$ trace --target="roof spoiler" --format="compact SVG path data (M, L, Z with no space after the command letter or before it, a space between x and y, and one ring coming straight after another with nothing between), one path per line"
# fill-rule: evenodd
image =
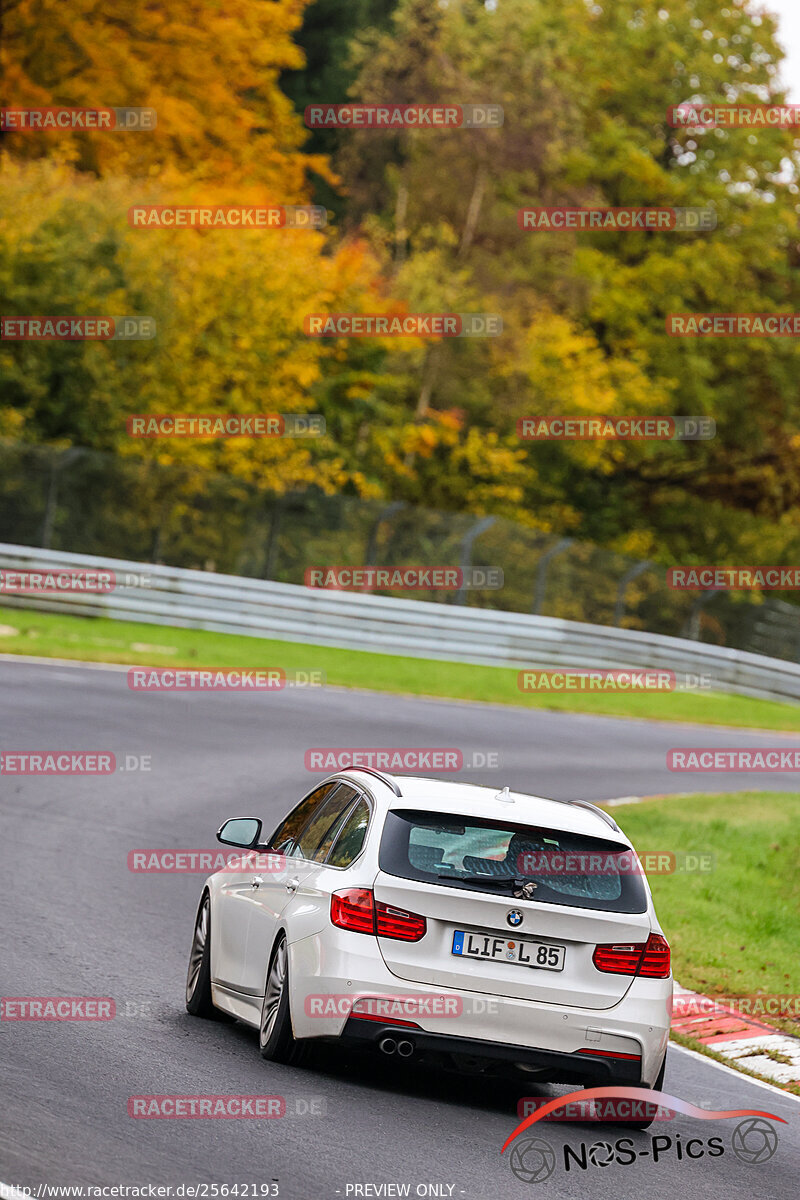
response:
M353 765L343 770L348 771L360 771L368 774L378 779L385 784L392 790L396 797L402 797L402 792L394 779L375 769L363 766Z
M592 803L581 799L566 799L546 797L552 802L578 806L588 810L598 816L615 831L621 832L620 828L611 815ZM495 800L505 803L513 803L510 794L510 789L506 786L494 796Z
M614 831L621 832L620 828L612 816L594 804L585 800L577 799L567 802L569 803L584 808L593 812L601 817Z
M610 827L617 832L621 832L620 828L612 816L594 804L588 801L580 799L566 799L550 797L542 797L554 803L560 803L580 807L592 812L599 817ZM503 794L498 794L497 799L501 799Z

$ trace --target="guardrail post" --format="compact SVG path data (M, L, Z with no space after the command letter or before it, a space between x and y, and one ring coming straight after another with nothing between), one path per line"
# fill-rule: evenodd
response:
M534 597L531 611L533 615L538 615L544 600L547 575L550 561L573 544L574 538L563 538L542 555L537 568L536 580Z
M700 628L700 610L722 589L710 589L698 597L693 604L686 622L685 627L687 631L685 636L692 640L699 640Z
M613 626L620 626L625 610L625 593L628 586L633 580L652 566L649 559L635 564L622 576L618 588L614 611Z
M490 516L482 519L469 529L462 540L460 548L460 567L463 574L471 565L472 551L473 545L478 536L495 523L496 517ZM462 575L462 583L453 600L453 604L462 604L466 603L467 589Z
M50 476L46 506L41 536L41 542L42 548L49 549L52 535L58 491L59 477L60 473L85 452L84 448L72 447L63 452L58 458L53 460L50 470Z
M284 495L278 495L275 500L267 545L266 560L263 577L266 580L273 579L275 560L277 556L277 538L283 513Z
M375 560L377 556L377 541L380 525L398 512L406 507L405 501L395 501L380 510L370 530L366 548L364 565L368 567L376 565Z

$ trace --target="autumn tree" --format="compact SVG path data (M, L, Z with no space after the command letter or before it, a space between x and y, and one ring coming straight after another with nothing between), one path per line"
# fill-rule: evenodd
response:
M289 99L276 85L281 71L303 65L302 54L292 39L301 22L306 0L224 0L180 0L139 3L132 0L7 0L3 5L3 35L0 48L4 106L153 107L159 124L154 132L119 132L100 135L91 131L5 134L3 147L14 157L38 157L63 147L80 169L99 174L122 174L137 177L167 174L171 182L191 180L207 189L235 190L246 199L255 194L292 203L306 196L308 170L327 171L324 162L301 153L307 134Z
M524 506L535 521L558 513L562 528L640 556L756 554L759 546L788 554L797 542L797 393L792 342L667 338L664 319L669 311L798 311L796 147L791 130L673 130L666 121L667 108L693 98L748 103L780 102L774 21L747 2L720 8L710 0L678 0L668 6L644 6L632 0L601 6L506 0L490 9L464 0L433 9L421 0L401 0L391 32L362 39L362 69L352 91L364 100L401 102L494 101L505 108L505 124L499 133L459 130L351 134L337 165L354 198L353 215L371 233L396 293L449 301L457 282L479 307L501 312L505 337L479 346L446 345L414 398L419 418L463 404L467 427L511 436L518 417L530 413L710 415L717 421L717 438L705 443L573 443L528 445ZM711 233L525 233L517 228L516 209L524 205L704 206L714 210L718 227Z

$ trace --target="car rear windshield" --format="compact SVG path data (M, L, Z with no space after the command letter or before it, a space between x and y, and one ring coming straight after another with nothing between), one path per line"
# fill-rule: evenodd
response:
M391 810L387 815L381 843L379 861L381 870L390 875L462 889L506 895L542 903L627 913L646 912L647 897L636 855L623 845L608 840L546 828L421 811Z

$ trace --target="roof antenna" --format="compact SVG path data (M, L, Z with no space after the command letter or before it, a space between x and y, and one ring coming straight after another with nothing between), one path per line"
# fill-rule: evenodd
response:
M500 792L496 794L495 799L500 802L507 803L515 803L514 799L510 795L510 791L508 786L505 786Z

